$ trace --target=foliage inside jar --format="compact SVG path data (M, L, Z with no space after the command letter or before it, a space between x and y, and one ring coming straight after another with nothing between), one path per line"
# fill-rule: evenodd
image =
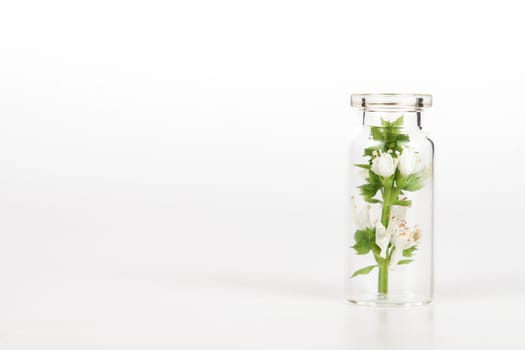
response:
M378 292L383 295L387 295L389 272L397 266L411 263L421 237L421 232L417 226L409 226L406 219L407 213L412 203L406 193L417 191L424 187L430 178L432 170L430 166L425 166L418 152L409 146L409 136L402 131L404 120L402 116L392 122L381 120L381 126L371 126L371 138L376 142L373 146L365 148L363 156L369 161L365 164L354 164L361 169L365 183L359 187L360 194L365 202L370 203L363 208L359 209L354 199L354 216L357 227L354 237L355 243L352 247L358 255L373 254L376 264L360 268L353 273L352 277L366 275L378 267ZM381 214L379 218L372 222L370 215L371 205L379 205Z

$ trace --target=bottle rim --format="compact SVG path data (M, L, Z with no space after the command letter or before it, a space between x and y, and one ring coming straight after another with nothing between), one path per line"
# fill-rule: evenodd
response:
M373 108L374 109L400 109L404 108L415 109L427 108L432 106L432 95L428 94L416 94L394 93L360 93L360 94L351 94L351 106L363 109Z

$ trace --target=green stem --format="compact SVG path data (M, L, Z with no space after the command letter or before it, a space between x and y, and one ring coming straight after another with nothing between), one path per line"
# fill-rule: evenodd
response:
M383 295L386 295L388 292L388 266L387 259L385 259L385 262L381 265L379 265L378 287L378 292Z
M392 183L389 182L385 184L385 185L383 193L383 204L381 217L381 221L384 227L387 228L389 223L391 207L392 198Z
M396 190L393 191L393 181L385 183L383 194L383 204L381 216L381 221L384 227L388 229L390 219L390 215L393 197L394 194L397 198ZM383 295L386 295L388 292L388 264L389 260L387 254L386 258L379 262L378 275L378 292Z

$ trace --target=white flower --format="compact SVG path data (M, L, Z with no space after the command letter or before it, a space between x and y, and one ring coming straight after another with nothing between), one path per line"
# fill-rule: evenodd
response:
M389 177L393 175L396 169L397 160L392 157L390 153L380 153L379 156L375 157L372 161L371 170L376 174L383 177Z
M414 229L410 229L406 224L406 223L403 219L399 225L399 230L394 234L392 238L392 242L394 247L390 260L390 268L393 269L398 263L402 258L403 250L410 248L418 244L421 236L421 231L416 226Z
M420 230L416 227L412 229L407 224L404 218L401 218L397 216L392 216L387 229L384 226L380 221L376 221L375 230L376 238L375 242L381 251L379 256L386 259L389 243L392 243L393 249L390 258L389 266L392 270L403 257L403 250L410 248L418 244L421 236Z
M402 250L395 248L394 249L391 255L389 265L389 269L391 270L395 269L395 268L402 257Z
M406 215L409 207L407 206L401 206L395 205L391 207L391 213L390 211L391 219L396 218L402 220L406 220ZM401 200L406 200L406 196L404 199Z
M375 232L376 234L376 243L380 248L381 250L380 255L382 258L386 258L386 254L388 246L390 242L391 236L391 231L386 229L383 224L379 221L377 221L375 226L376 230ZM389 227L390 229L390 224Z
M393 244L396 249L402 250L407 249L413 246L417 243L413 236L412 232L410 232L408 228L407 228L403 230L393 238ZM418 237L419 239L419 235L418 233Z
M372 227L370 216L370 210L371 206L367 205L359 210L358 209L354 196L352 196L353 205L352 205L354 220L356 225L358 229L363 229L367 227Z
M399 158L399 170L402 176L407 176L411 174L415 173L419 171L423 168L422 161L420 155L414 149L410 148L404 148Z
M376 221L376 243L381 249L380 257L384 258L386 257L387 249L390 242L394 243L393 239L401 234L406 228L406 222L404 219L397 216L391 216L391 218L387 230L384 226L380 221Z

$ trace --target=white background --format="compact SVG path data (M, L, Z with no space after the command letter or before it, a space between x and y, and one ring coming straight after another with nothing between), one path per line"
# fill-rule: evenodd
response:
M522 43L525 26L520 2L332 1L55 1L3 1L0 6L0 349L403 349L525 348L522 335L525 307L523 205L525 56ZM376 310L347 305L342 301L344 238L348 218L347 195L348 143L360 119L348 104L351 92L432 92L435 105L425 116L424 125L436 143L436 297L433 306L412 309Z

